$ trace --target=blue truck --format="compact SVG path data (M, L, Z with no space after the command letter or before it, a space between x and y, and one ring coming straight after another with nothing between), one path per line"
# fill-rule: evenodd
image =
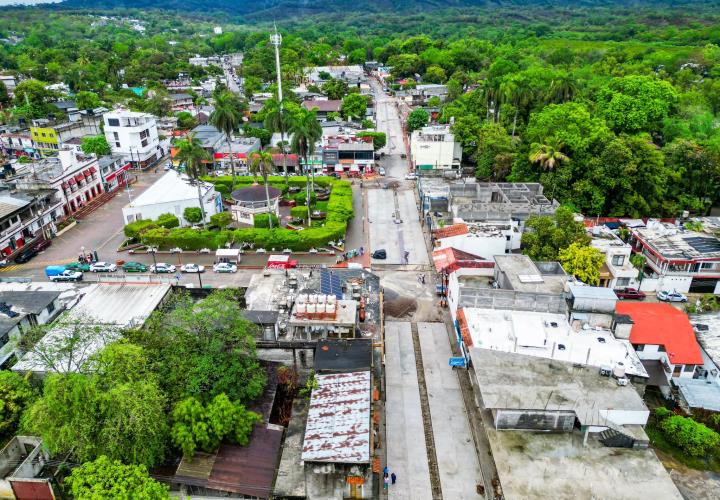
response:
M49 280L54 282L65 281L73 281L75 282L83 280L83 273L79 271L76 271L68 269L64 266L46 266L45 271L46 275Z

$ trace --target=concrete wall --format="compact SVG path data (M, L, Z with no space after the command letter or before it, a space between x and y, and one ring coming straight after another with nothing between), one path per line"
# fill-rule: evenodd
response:
M492 260L495 255L504 255L509 245L505 235L491 236L478 236L469 234L443 238L438 241L441 249L452 247L453 248L473 254L488 260Z
M674 290L683 293L688 293L692 282L692 276L661 276L657 278L643 278L640 287L641 291L653 293L662 290L672 291Z
M170 213L175 215L180 219L181 226L186 226L190 224L184 220L183 215L185 208L199 206L198 198L195 197L184 200L166 203L159 203L151 205L145 205L136 207L130 206L123 207L123 216L125 224L136 220L145 219L157 219L161 214ZM207 221L213 215L218 213L218 203L216 202L217 194L212 190L203 198L205 214Z
M461 292L457 307L468 307L517 310L544 312L567 314L567 303L561 295L545 294L539 294L500 289L470 289L464 288Z
M620 410L599 410L600 415L615 424L620 425L646 425L649 415L649 410L636 411Z
M496 430L531 430L542 431L571 432L575 421L575 416L574 412L566 411L521 410L515 410L499 409L493 411Z

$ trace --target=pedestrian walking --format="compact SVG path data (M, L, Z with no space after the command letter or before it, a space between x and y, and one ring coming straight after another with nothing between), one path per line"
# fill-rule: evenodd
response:
M386 465L383 470L384 477L387 477L389 473L389 469Z
M387 490L390 482L390 478L386 475L384 478L384 489Z
M422 284L425 284L426 282L424 273L422 276L421 274L421 280Z
M393 472L391 475L391 483L394 485L396 483L397 477L395 473Z

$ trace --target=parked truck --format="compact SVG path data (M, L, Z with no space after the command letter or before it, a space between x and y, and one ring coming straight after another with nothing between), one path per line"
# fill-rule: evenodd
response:
M289 255L279 255L270 255L267 262L266 269L289 269L296 268L299 263L295 260L291 260Z
M49 280L54 282L67 281L73 281L75 282L83 280L83 273L79 271L68 269L64 266L46 266L45 271L46 275Z

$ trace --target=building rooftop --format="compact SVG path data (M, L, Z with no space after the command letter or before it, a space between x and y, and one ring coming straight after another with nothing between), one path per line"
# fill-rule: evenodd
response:
M518 254L494 255L496 269L503 274L505 283L500 285L516 291L547 293L564 293L567 276L559 262L535 262L525 255Z
M280 426L268 425L256 425L251 434L249 444L245 446L223 443L215 454L197 453L192 461L182 460L172 481L176 483L204 487L209 489L242 495L246 497L267 499L271 497L277 467L282 446L283 430Z
M13 195L7 194L0 194L0 219L7 217L30 204L30 201Z
M97 335L89 335L80 341L74 350L64 359L57 359L54 366L64 366L67 372L76 371L93 354L118 337L120 329L125 328L142 326L152 312L160 305L171 289L169 284L146 284L104 283L91 285L82 289L83 294L78 303L67 312L59 324L53 327L40 341L38 351L49 350L62 346L63 338L71 334L81 325L102 327ZM44 357L34 352L27 352L13 368L16 372L44 372L53 370Z
M311 110L316 108L321 112L339 112L342 104L342 100L307 100L303 101L301 105L306 109Z
M467 234L470 232L467 224L463 223L451 224L453 225L438 228L433 230L433 235L438 239Z
M695 379L687 377L677 377L673 379L673 384L677 386L683 398L690 408L701 408L712 411L720 412L720 383L716 380L710 379Z
M630 335L630 343L637 344L664 345L671 364L686 364L703 365L703 360L699 345L688 316L682 311L666 303L645 303L625 301L619 301L616 306L616 311L621 314L628 315L634 323Z
M30 314L39 314L60 296L60 291L0 291L0 303L4 303L11 307L15 312L22 312Z
M303 445L302 460L314 462L339 463L370 463L370 432L371 388L369 371L334 374L315 374L316 385L311 396Z
M449 125L432 125L424 127L413 132L414 139L425 142L453 142L455 138L453 133L451 133Z
M632 228L634 235L665 259L672 260L720 259L720 239L710 232L691 231L670 223L650 219L646 227Z
M231 195L234 200L240 202L255 202L266 201L268 193L271 201L276 198L280 197L283 194L281 190L271 186L267 186L267 193L264 185L256 184L258 185L253 185L233 191Z
M568 286L570 292L574 298L581 299L609 300L616 301L618 300L617 296L612 289L605 287L590 286L571 283Z
M340 372L369 371L372 367L372 339L320 339L315 349L314 362L314 368L317 373Z
M451 273L461 268L494 268L494 262L470 253L450 247L433 251L432 256L436 271L439 272L443 271ZM487 282L487 278L483 278L483 282Z
M127 208L134 208L158 204L169 203L177 201L194 200L198 200L198 192L197 185L189 177L174 170L170 170L160 178L131 202L124 207ZM201 188L204 195L214 188L212 184L200 181Z
M614 378L602 376L596 368L563 361L541 359L517 353L501 352L488 349L471 348L471 355L484 406L488 409L505 409L559 411L573 411L581 425L605 425L611 418L611 411L643 412L649 415L649 411L636 389L630 385L620 387ZM620 426L624 422L613 422Z
M224 139L224 136L218 129L211 125L199 125L190 132L195 138L199 140L204 148L214 148L220 141Z
M651 498L657 500L682 500L679 491L652 449L634 449L606 447L594 438L589 439L587 445L583 445L583 436L580 432L568 433L557 433L496 430L489 428L488 435L493 456L504 496L509 499L545 499L562 500L597 499L634 500L640 498Z
M648 377L647 373L632 346L627 340L616 339L610 331L598 327L576 330L569 324L565 315L539 312L470 308L463 308L464 321L469 337L466 342L469 346L502 352L513 353L597 367L614 367L621 362L627 374Z
M707 328L695 328L696 339L708 355L717 366L720 366L720 313L716 312L711 313L693 314L689 318L693 325L701 324L707 326Z
M357 316L357 307L358 303L354 300L337 300L336 305L336 312L334 316L318 317L304 317L298 310L298 302L293 307L292 312L289 318L289 324L292 326L319 326L323 325L332 326L341 326L350 327L355 325Z

